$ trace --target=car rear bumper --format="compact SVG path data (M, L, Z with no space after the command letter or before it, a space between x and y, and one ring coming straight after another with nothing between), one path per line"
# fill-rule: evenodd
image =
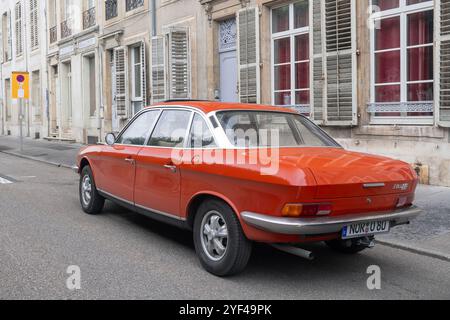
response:
M258 229L278 234L293 235L321 235L341 232L344 227L350 224L358 223L384 221L390 221L392 227L409 223L413 219L423 212L420 208L414 206L403 209L401 209L391 212L375 212L332 217L304 218L288 218L276 217L250 212L243 212L241 215L244 222L249 225Z

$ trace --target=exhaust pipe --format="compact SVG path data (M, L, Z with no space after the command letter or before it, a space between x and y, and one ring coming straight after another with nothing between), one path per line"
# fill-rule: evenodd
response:
M273 244L271 246L278 250L306 259L310 261L314 260L315 258L312 252L299 248L287 245L283 245Z

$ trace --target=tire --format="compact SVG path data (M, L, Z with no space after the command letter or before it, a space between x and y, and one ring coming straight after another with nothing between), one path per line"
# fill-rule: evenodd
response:
M80 176L79 189L79 193L80 201L82 208L84 212L91 215L100 214L102 211L104 206L105 200L97 191L96 187L91 168L89 166L85 166L82 171ZM85 182L90 184L90 198L87 197L85 193L87 190L85 186Z
M251 255L252 248L252 244L245 236L243 232L239 221L233 210L226 204L217 200L207 200L199 208L196 215L194 223L194 243L197 254L201 263L205 270L214 275L221 277L236 275L244 270L247 265ZM216 239L221 244L215 250L217 244ZM207 234L206 230L216 230ZM226 232L227 236L226 239L222 237ZM224 233L224 225L227 231ZM223 248L225 248L225 252L221 252Z
M367 245L362 244L357 240L361 240L359 239L353 239L351 240L337 240L327 241L326 243L329 247L335 251L346 254L356 254L363 251L368 248Z

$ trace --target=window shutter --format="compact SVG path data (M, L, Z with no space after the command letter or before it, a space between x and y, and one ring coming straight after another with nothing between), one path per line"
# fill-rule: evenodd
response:
M12 22L11 11L8 11L8 16L7 14L8 19L7 24L7 33L8 39L7 46L8 44L7 53L7 59L9 62L12 58Z
M324 72L324 54L323 56L324 40L323 34L324 26L324 20L322 17L322 9L323 1L312 1L313 19L312 27L313 47L313 73L312 104L313 119L321 123L324 119L324 107L325 103L324 98L325 79Z
M115 49L114 54L115 76L115 101L116 105L117 117L123 119L128 119L128 105L127 101L128 93L127 61L127 56L125 48L122 47Z
M22 25L22 7L21 2L17 2L15 6L15 24L16 44L16 55L20 56L23 52L23 46Z
M35 48L39 46L39 35L38 14L38 5L37 0L30 0L30 30L31 48Z
M450 1L437 0L436 3L436 16L439 21L436 25L435 29L437 46L437 55L439 58L439 62L435 70L436 79L435 102L438 107L434 109L439 110L439 125L446 127L450 127Z
M0 30L0 63L3 63L4 61L4 56L3 39L3 14L2 16ZM1 87L1 83L0 85Z
M239 91L240 101L243 103L260 103L260 63L259 40L259 8L246 8L238 11L237 15L238 37L239 44L238 55L238 60L239 70L238 74L239 78Z
M142 77L141 81L141 85L142 103L143 107L147 106L147 78L146 65L147 67L146 60L146 44L143 40L140 47L141 53L140 55L141 59L141 77Z
M325 124L334 125L357 125L356 90L356 62L355 7L356 5L355 0L325 0L324 4L325 16L325 51L324 55L326 58L325 64L326 76L326 105L326 119Z
M170 73L169 71L170 79L170 99L190 99L191 97L190 83L191 79L190 69L189 36L189 31L186 29L172 29L169 34L169 59Z
M162 37L154 37L152 40L152 55L151 59L152 63L151 65L152 81L152 103L157 103L166 100L166 84L165 51L165 37L161 36Z

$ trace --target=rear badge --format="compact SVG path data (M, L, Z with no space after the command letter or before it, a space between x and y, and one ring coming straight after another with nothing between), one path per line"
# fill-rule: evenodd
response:
M396 184L393 186L393 190L406 191L409 189L409 183L405 183L403 184Z
M367 204L371 205L372 203L372 199L371 198L367 198L367 200L366 198Z

